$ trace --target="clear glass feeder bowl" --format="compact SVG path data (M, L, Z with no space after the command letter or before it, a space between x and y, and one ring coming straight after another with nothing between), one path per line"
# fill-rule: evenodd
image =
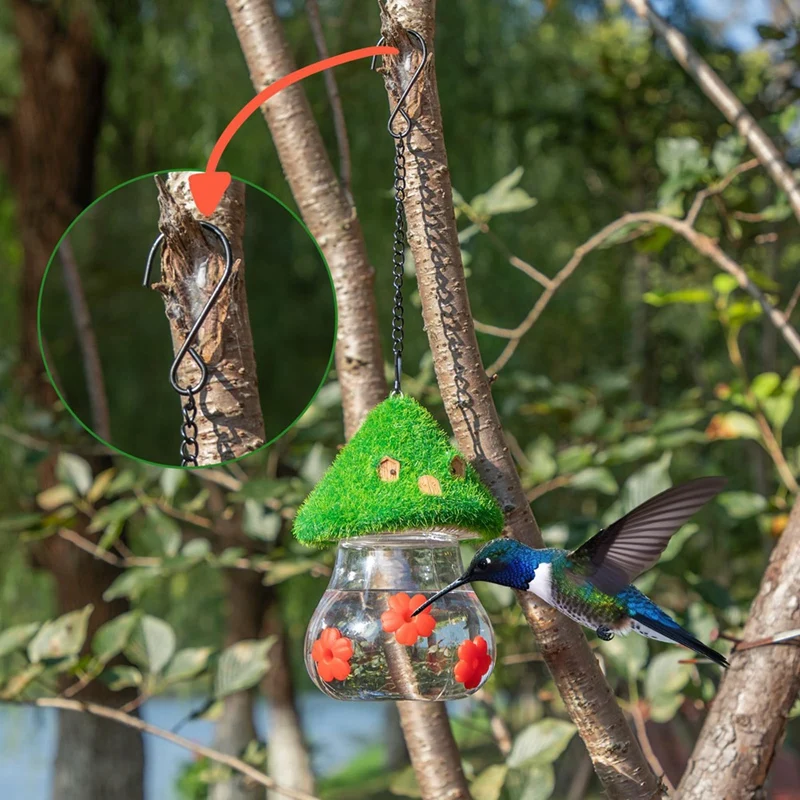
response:
M409 615L422 603L419 594L426 599L458 578L464 572L457 535L436 532L410 532L362 537L340 541L332 578L309 624L305 641L305 664L311 679L322 692L339 700L415 700L442 701L467 697L478 689L490 676L495 660L495 640L489 618L469 584L453 590L415 618Z

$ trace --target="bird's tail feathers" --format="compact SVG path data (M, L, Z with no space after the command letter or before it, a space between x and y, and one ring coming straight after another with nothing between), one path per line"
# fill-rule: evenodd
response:
M667 638L711 660L724 668L729 668L729 663L724 656L701 642L676 623L668 624L654 618L639 614L634 614L630 616L641 625L649 628Z

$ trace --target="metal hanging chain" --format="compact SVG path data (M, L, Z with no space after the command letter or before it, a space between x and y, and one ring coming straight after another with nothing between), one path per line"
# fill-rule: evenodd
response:
M418 79L427 61L427 46L423 37L415 31L407 30L409 34L416 38L422 51L421 61L390 115L387 126L389 133L395 140L394 175L395 224L394 228L392 252L392 269L394 293L394 302L392 316L392 348L394 364L394 380L391 396L401 395L402 360L404 340L404 305L403 288L405 264L405 251L407 239L407 227L404 206L406 195L406 164L405 160L406 142L412 128L412 121L404 109L404 105L411 89ZM405 123L398 129L395 123L399 115ZM386 40L382 36L378 42L379 47ZM375 68L376 59L373 58L371 67Z
M404 305L403 288L405 264L406 228L404 205L406 185L405 154L405 137L398 137L395 143L394 178L395 214L395 223L392 254L392 268L394 292L394 302L392 314L392 348L394 360L394 380L392 395L401 395L402 360L404 340Z
M170 384L177 393L187 398L183 406L182 441L180 449L181 466L198 466L197 459L199 452L197 437L198 430L196 423L197 407L194 396L203 390L208 381L208 367L193 345L201 328L217 301L233 270L233 260L231 247L228 238L220 228L206 221L198 221L203 228L212 232L221 242L225 259L225 266L223 273L174 358L169 373ZM200 376L195 384L183 388L178 381L178 370L182 361L188 354L200 370ZM161 232L152 245L147 258L142 286L148 287L155 257L163 243L165 235Z
M198 432L198 428L195 421L197 413L197 407L194 398L194 394L191 386L186 396L186 400L182 408L183 418L183 422L181 426L182 441L180 446L181 466L198 466L199 445L197 440Z

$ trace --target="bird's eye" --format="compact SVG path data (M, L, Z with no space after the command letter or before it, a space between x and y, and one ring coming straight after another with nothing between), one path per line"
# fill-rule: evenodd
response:
M477 567L478 565L479 569L484 570L488 568L491 562L492 561L488 558L485 557L479 560Z

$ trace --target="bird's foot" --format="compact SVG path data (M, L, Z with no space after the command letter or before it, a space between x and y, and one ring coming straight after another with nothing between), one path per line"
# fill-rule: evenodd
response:
M612 640L614 636L614 632L607 626L601 625L596 629L596 633L599 638L604 641L608 641Z

